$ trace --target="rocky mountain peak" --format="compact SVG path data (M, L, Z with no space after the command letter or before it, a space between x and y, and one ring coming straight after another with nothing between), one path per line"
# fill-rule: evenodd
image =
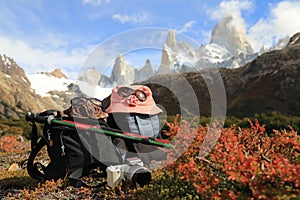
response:
M144 66L140 69L136 69L135 76L135 82L143 81L146 80L152 76L153 76L154 72L150 61L151 60L147 59Z
M171 72L173 68L174 58L174 54L172 50L173 49L170 49L168 45L165 43L163 46L162 52L161 65L159 69L159 73L162 74L169 73Z
M5 55L0 55L0 92L1 96L0 103L0 118L11 118L18 119L22 116L23 118L27 111L38 112L51 108L59 110L62 109L65 104L64 100L69 100L64 93L62 98L58 98L54 94L54 97L43 98L35 93L35 92L31 87L31 83L26 75L24 70L11 58L10 58Z
M86 82L91 85L93 86L97 85L101 77L101 75L97 69L95 68L89 68L89 70L88 68L80 78L79 76L79 80Z
M211 38L211 42L209 43L214 43L224 47L234 55L237 55L241 52L245 55L251 54L255 53L250 43L247 41L245 33L242 31L236 26L234 16L230 15L228 15L219 21L214 28L212 32Z
M146 66L147 65L151 65L150 61L151 60L147 59L145 65Z
M295 34L290 38L290 39L287 45L288 46L293 46L300 45L300 32Z
M0 55L0 71L10 78L14 79L14 81L23 85L24 86L30 86L30 82L27 77L26 78L25 71L20 67L19 67L13 59L5 55Z
M146 73L151 73L152 74L153 73L153 69L151 63L149 59L147 59L144 66L140 71L142 71Z
M113 68L111 76L111 82L114 84L120 85L125 84L129 84L133 83L135 75L135 71L133 67L128 64L125 63L124 57L123 55L119 55L116 59Z
M49 76L52 76L58 78L63 78L67 79L67 76L60 70L62 69L56 68L58 69L53 70L55 71L49 72L44 73Z
M174 30L170 30L168 34L167 38L163 46L162 52L161 65L158 71L159 74L168 74L181 69L181 64L185 61L190 60L188 61L193 62L197 56L196 55L196 51L187 43L181 41L177 41L176 39L176 35Z
M174 50L176 49L176 45L177 43L176 39L175 32L174 30L170 30L167 37L165 44L167 45Z

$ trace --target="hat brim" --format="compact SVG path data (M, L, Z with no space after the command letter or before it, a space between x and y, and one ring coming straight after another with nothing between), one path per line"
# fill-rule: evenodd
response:
M146 100L144 101L136 101L133 103L129 103L131 98L130 96L128 97L123 97L118 94L118 89L125 86L117 86L113 89L113 90L110 98L111 102L109 106L106 110L107 113L133 113L146 114L153 115L158 114L163 112L163 110L157 106L152 96L152 93L149 87L141 85L134 85L130 86L126 86L131 88L134 90L139 90L143 91L146 95Z
M132 106L125 106L124 104L118 103L114 103L116 104L112 104L107 108L106 113L133 113L146 114L153 115L158 114L163 112L157 105L147 106L140 106L136 107Z

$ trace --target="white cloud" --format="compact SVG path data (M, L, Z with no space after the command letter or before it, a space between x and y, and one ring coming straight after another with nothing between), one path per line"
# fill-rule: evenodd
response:
M242 16L242 11L252 12L254 10L255 6L252 0L233 0L229 1L222 1L217 8L214 8L207 11L212 19L219 20L229 14L233 16L234 21L234 25L239 28L239 30L247 34L248 39L252 45L256 52L263 46L268 47L273 46L278 40L283 38L287 36L291 37L295 33L300 31L300 23L296 20L300 18L300 0L284 0L276 4L269 4L269 15L265 18L261 18L251 27L248 26Z
M280 39L288 36L290 37L297 32L300 32L300 24L298 20L300 17L300 1L294 1L288 0L290 1L282 1L272 7L270 5L271 9L270 15L266 18L261 18L254 26L249 29L249 36L254 47L257 51L263 44L266 48L271 46Z
M189 21L186 23L185 23L183 27L176 31L176 32L181 33L187 32L196 22L197 21L192 20L190 21Z
M148 14L144 13L134 13L130 15L124 14L125 15L119 14L117 14L113 15L112 19L119 22L123 24L129 23L138 24L143 24L147 23L148 19Z
M101 0L83 0L82 3L85 4L90 4L98 6L102 4L101 3L104 1ZM105 2L108 3L110 2L110 0L106 0Z
M56 68L60 68L66 73L69 78L72 78L69 76L75 76L78 72L79 68L86 58L89 51L92 47L87 47L77 48L70 50L59 48L58 50L44 47L39 48L37 47L33 47L29 44L22 41L18 39L13 39L6 37L0 36L0 53L8 56L13 58L17 63L19 65L24 69L26 73L33 73L41 71L51 71ZM67 70L65 72L64 68Z
M233 16L234 22L233 22L236 27L238 27L239 30L243 32L246 32L246 24L242 16L242 12L243 10L251 12L253 10L254 6L253 2L249 0L243 0L245 1L239 0L233 0L229 1L222 1L216 9L215 8L208 11L212 19L219 20L225 17L225 16L229 15Z

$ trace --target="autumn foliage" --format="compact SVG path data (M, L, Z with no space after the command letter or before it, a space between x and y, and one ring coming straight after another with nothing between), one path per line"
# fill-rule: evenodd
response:
M300 191L300 137L294 129L280 131L274 130L273 133L267 133L264 126L262 126L256 121L253 123L249 121L251 128L240 129L234 125L228 128L224 128L217 142L206 156L198 155L209 127L200 126L192 128L191 124L168 123L170 130L167 134L171 137L175 137L179 133L182 139L176 140L181 143L189 140L191 135L195 135L193 143L188 148L179 158L179 159L168 166L167 169L174 173L179 175L180 179L190 183L194 186L201 197L206 198L222 199L226 197L230 199L241 198L269 199L275 197L299 197ZM180 134L184 132L187 134Z
M21 141L23 140L22 136L14 135L7 135L0 137L0 153L3 152L18 152L26 150L30 149L29 148L29 146L23 142Z
M166 124L167 128L164 134L168 136L177 150L169 150L168 157L164 167L153 172L150 184L143 187L132 187L126 184L114 189L108 187L91 189L87 188L73 188L62 182L51 181L43 183L30 182L31 178L22 170L21 176L13 178L4 173L0 179L0 189L6 189L3 194L8 197L13 197L27 199L45 198L70 199L166 199L290 199L300 199L300 137L293 128L278 130L267 131L268 129L257 121L249 121L249 128L240 128L234 125L222 129L216 122L211 125L199 126L194 122L179 121L177 117L173 122ZM16 136L1 137L0 144L0 153L11 151L20 152L20 148L24 149ZM19 183L21 191L16 193L14 189ZM216 130L220 130L219 134Z

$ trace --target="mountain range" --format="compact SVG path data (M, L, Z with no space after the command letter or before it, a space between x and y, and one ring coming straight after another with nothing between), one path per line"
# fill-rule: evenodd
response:
M40 111L46 109L47 107L52 108L61 107L71 98L67 97L70 95L57 91L52 91L52 95L45 97L39 95L33 90L32 85L29 79L22 68L11 58L10 58L5 55L0 55L0 85L1 83L0 92L1 96L0 101L0 118L12 118L17 119L25 115L27 111ZM40 84L46 81L44 80L39 83Z
M269 114L276 112L292 116L300 116L300 37L300 32L291 37L286 46L279 50L275 50L264 53L242 67L233 69L223 68L219 68L220 73L225 87L227 104L227 115L239 117L247 117L262 113ZM140 83L147 85L152 89L156 102L164 107L169 115L185 112L192 113L196 111L192 109L193 105L188 104L184 105L179 104L178 96L183 97L190 93L184 88L180 89L180 86L186 84L185 81L188 81L196 95L201 115L207 116L211 116L211 101L208 88L203 78L207 75L213 77L210 73L210 69L205 69L198 72L190 72L179 74L159 75ZM176 95L170 90L164 86L172 82L177 85Z
M232 19L228 17L220 21L212 31L210 44L200 46L198 50L183 41L177 41L175 31L170 31L162 48L161 64L156 71L152 68L150 60L146 60L144 67L138 70L126 63L122 55L116 58L110 77L103 75L94 68L88 69L79 80L95 85L95 82L101 90L102 98L108 95L112 87L117 84L140 83L148 85L153 91L155 101L164 107L168 114L176 114L181 112L177 97L169 90L161 85L151 83L173 83L179 85L183 76L190 84L197 97L201 114L210 116L210 95L202 75L209 74L210 69L218 68L225 86L227 103L227 114L241 117L263 112L268 113L276 111L289 115L300 115L299 108L300 100L299 96L300 50L299 33L288 39L283 39L272 49L263 48L258 52L254 52L244 33L235 28L232 24ZM0 55L0 117L17 119L24 116L27 111L38 112L47 109L55 109L62 110L69 106L69 102L72 96L84 94L75 82L67 79L60 69L48 72L26 75L23 69L11 58L5 55ZM193 109L188 104L183 106L183 112L194 113ZM177 93L183 96L188 92L184 90Z
M175 30L170 30L162 47L161 58L161 63L157 70L154 70L149 59L146 60L144 66L140 69L127 63L122 54L116 58L110 76L103 75L95 68L88 69L80 78L82 80L89 80L91 75L91 70L94 74L98 74L99 85L103 87L112 87L116 85L130 84L144 80L160 74L180 73L184 72L197 71L202 69L219 67L226 68L238 68L250 62L262 53L278 48L279 49L283 47L287 44L288 40L287 38L280 40L278 44L274 45L273 49L266 49L262 47L259 52L254 52L251 44L247 39L246 34L235 26L233 16L229 15L218 22L212 30L210 42L197 48L188 41L184 41L180 37L178 40Z

